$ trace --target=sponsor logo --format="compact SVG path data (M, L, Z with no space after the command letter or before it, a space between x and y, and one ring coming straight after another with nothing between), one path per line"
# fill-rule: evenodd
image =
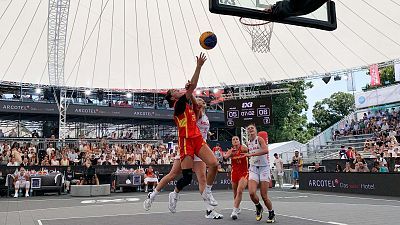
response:
M20 110L24 111L29 110L30 107L29 106L15 105L10 105L6 104L8 105L3 105L3 109L8 110Z
M133 115L136 116L154 116L155 113L153 112L145 111L143 112L133 112Z
M365 103L366 99L364 96L360 96L358 100L359 103L361 104Z
M343 182L338 179L330 180L323 179L319 180L320 179L315 180L313 179L308 182L309 187L313 187L330 188L350 189L354 189L371 190L375 190L375 184L359 184L349 183Z
M96 114L100 111L97 109L80 109L78 108L74 110L75 113L79 113L92 114Z

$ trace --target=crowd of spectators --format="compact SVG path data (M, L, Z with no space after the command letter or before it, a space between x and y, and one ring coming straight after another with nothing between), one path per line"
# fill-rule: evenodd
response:
M0 165L15 166L59 166L84 165L86 160L90 160L93 165L146 165L169 164L173 163L176 149L168 149L164 144L111 144L105 139L100 142L95 144L82 142L72 146L70 145L58 149L56 142L50 142L46 143L44 148L38 150L38 146L31 143L20 144L16 142L12 143L4 142L0 144Z
M346 121L343 128L336 130L333 135L333 138L336 139L341 136L357 135L364 134L373 134L379 132L384 132L389 133L393 136L400 136L400 108L392 108L390 109L374 111L369 111L362 116L359 120L352 119L350 122Z

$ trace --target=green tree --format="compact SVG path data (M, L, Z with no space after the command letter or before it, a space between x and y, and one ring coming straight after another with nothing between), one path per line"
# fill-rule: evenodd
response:
M337 92L333 94L328 98L326 98L321 101L317 101L314 106L312 111L315 123L314 122L314 126L319 127L322 131L328 128L349 114L354 111L354 98L352 94L341 92Z
M308 109L308 104L306 100L305 90L312 88L312 83L310 82L299 81L299 82L284 84L280 85L280 88L289 88L289 93L278 95L272 97L272 125L260 128L269 132L269 138L271 143L281 142L295 140L304 143L314 136L314 129L307 126L307 117L305 113Z

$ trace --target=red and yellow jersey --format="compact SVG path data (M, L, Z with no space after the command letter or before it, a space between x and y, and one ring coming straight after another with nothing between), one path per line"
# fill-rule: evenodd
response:
M236 154L231 157L231 160L232 172L247 172L248 170L248 161L247 157L245 157L241 156L242 151L241 153L242 146L240 146Z
M194 111L190 105L186 103L186 107L184 112L183 113L179 115L175 115L174 118L176 124L178 128L178 137L188 138L192 138L197 137L202 135L197 125L197 119Z

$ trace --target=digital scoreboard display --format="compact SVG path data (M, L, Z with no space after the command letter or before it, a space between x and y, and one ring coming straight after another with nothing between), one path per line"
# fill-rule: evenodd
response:
M231 127L244 127L252 123L259 125L267 125L271 124L272 106L271 99L265 98L261 98L259 99L246 99L232 100L224 101L224 113L226 126Z

